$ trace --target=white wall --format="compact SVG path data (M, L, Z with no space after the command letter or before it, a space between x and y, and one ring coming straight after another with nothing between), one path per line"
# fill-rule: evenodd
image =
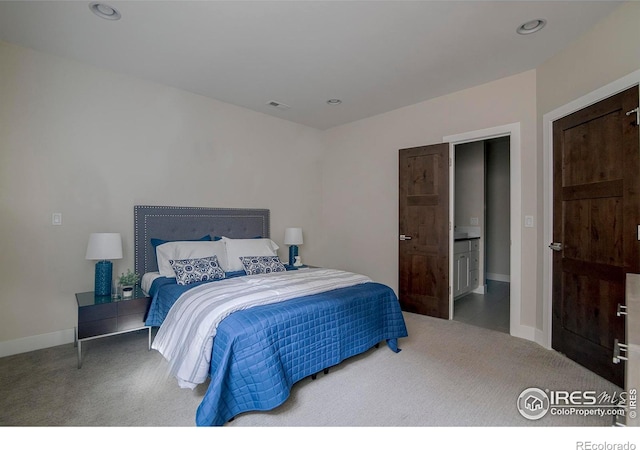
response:
M486 257L486 279L495 279L499 281L508 281L510 276L510 242L509 238L510 230L510 156L509 139L501 138L486 141L485 159L486 163L486 231L485 235L487 252Z
M485 182L484 141L476 141L455 146L455 194L454 226L458 228L463 227L479 227L481 235L484 236L484 213L485 197L484 186ZM472 217L478 220L474 225L471 221Z
M463 232L467 232L474 236L479 236L479 288L478 292L484 292L485 278L485 244L486 240L485 193L485 145L483 140L456 145L454 153L454 229ZM476 223L472 223L472 219L476 219Z
M398 281L398 149L442 142L444 136L453 135L520 122L522 142L522 196L521 201L523 214L533 214L537 209L536 119L535 70L523 73L332 129L326 132L327 155L323 160L323 206L324 238L321 264L329 263L366 274L378 281L389 285L397 291ZM535 324L536 300L538 286L536 276L536 249L539 244L535 230L522 228L522 302L521 323L530 326Z
M285 226L302 226L306 239L300 254L311 264L318 249L321 194L320 162L323 146L320 131L175 89L127 77L0 42L0 237L0 344L36 336L46 341L69 340L77 319L74 293L93 290L94 262L83 259L90 232L110 231L123 233L125 259L113 262L115 274L133 267L133 205L140 204L267 208L271 210L273 239L281 245L281 256L287 258L287 249L282 243ZM51 226L53 212L63 213L63 226ZM28 347L36 342L22 342Z
M537 92L539 119L544 114L553 110L639 69L640 61L640 1L630 1L617 8L606 18L596 24L592 29L571 45L559 52L537 68Z

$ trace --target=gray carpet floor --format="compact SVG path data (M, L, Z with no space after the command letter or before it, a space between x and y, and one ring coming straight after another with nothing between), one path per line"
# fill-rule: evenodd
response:
M507 334L458 322L404 313L410 337L400 340L401 352L396 354L384 345L343 362L315 380L305 379L295 384L286 403L271 411L242 413L223 428L253 427L612 427L612 417L546 416L536 421L525 419L516 410L516 399L525 388L534 387L555 390L588 390L620 392L619 388L556 352L547 350L532 342L512 337ZM20 427L193 427L196 410L207 387L203 384L194 390L180 389L174 379L167 374L167 364L158 352L147 350L147 333L135 332L83 343L84 355L82 369L76 367L76 348L71 344L0 358L0 425Z

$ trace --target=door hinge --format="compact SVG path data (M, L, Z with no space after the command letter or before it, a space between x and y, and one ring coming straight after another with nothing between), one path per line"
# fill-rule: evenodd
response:
M452 160L450 156L449 158L449 167L453 166L452 165Z
M626 116L631 116L629 115L635 114L636 115L636 119L635 124L636 126L640 125L640 110L637 106L636 108L626 113Z
M613 363L616 364L620 363L623 359L624 361L628 360L628 357L624 356L622 356L622 353L627 354L628 346L628 345L620 343L618 339L614 339L614 346Z
M622 315L627 315L627 306L619 304L618 303L617 308L616 314L619 318Z

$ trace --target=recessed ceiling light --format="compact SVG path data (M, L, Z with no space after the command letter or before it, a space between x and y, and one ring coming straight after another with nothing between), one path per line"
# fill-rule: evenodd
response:
M546 19L536 19L527 22L521 25L517 29L517 33L523 35L531 34L536 32L543 28L546 24Z
M121 18L121 14L114 8L104 3L93 2L89 6L92 12L98 16L104 19L111 20L118 20Z
M328 99L326 103L330 105L338 105L342 103L343 102L339 99Z

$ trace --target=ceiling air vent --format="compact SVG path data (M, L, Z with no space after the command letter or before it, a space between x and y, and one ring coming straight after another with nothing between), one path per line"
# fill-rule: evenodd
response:
M282 110L286 110L290 109L290 106L287 105L276 101L270 101L266 104L268 105Z

